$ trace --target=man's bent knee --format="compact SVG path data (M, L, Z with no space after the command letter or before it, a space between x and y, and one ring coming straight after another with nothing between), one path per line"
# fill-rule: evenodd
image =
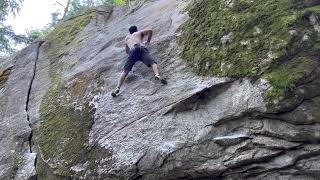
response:
M151 65L150 63L148 67L152 67L158 64L156 63L152 63Z
M129 71L128 70L124 70L122 73L122 74L127 75L129 74Z

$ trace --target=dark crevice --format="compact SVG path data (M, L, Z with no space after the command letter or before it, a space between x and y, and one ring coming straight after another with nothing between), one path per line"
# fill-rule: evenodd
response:
M259 119L276 120L289 124L294 125L299 127L300 126L311 125L315 125L318 123L316 122L305 122L307 123L301 122L297 122L291 121L287 119L284 117L280 117L278 116L282 115L286 113L280 113L279 115L271 114L259 114L258 117ZM289 111L288 113L290 113Z
M38 156L35 157L34 165L35 169L37 168L37 164ZM38 175L37 170L34 178L34 180L38 180Z
M257 119L263 119L259 116L261 112L260 111L252 110L248 110L250 111L246 111L236 115L225 116L227 117L222 118L217 121L210 124L208 124L204 126L205 128L208 127L212 126L213 127L218 127L224 124L232 121L241 120L244 118Z
M32 141L33 135L33 131L32 128L28 138L29 144L29 152L32 153L33 152L32 149ZM30 125L29 117L27 117L27 118L29 122L29 126L31 129L31 123Z
M277 120L288 123L294 125L299 126L310 125L314 125L318 122L314 122L306 123L296 122L290 121L282 117L279 116L284 115L286 115L285 114L294 112L294 111L304 103L307 101L312 100L312 99L320 97L320 95L316 95L311 98L307 98L303 99L293 108L289 110L284 111L275 113L261 113L257 115L257 118L262 119L268 119Z
M31 131L28 138L29 144L29 152L32 153L33 153L32 147L33 145L33 131L32 124L31 124L28 110L29 110L28 106L29 106L30 97L32 89L32 87L35 77L36 73L37 63L39 56L40 48L42 44L45 41L39 41L38 44L36 52L36 57L34 63L33 72L32 77L29 84L27 97L25 110L27 114L27 119L29 126L31 130ZM36 168L37 161L37 157L35 158L34 167ZM38 179L37 174L31 179Z
M304 154L299 154L295 157L294 158L293 162L285 166L281 167L276 167L268 169L257 169L257 171L256 171L249 167L249 169L245 170L247 172L242 172L240 171L235 173L240 174L238 173L243 174L243 177L246 178L253 177L270 172L275 172L280 170L284 170L292 168L294 168L299 160L306 159L316 156L320 155L320 151L313 151L315 152L311 152ZM279 155L284 155L291 152L297 151L300 149L298 148L297 148L285 151ZM268 163L264 164L260 164L261 166L262 167L267 166Z
M174 113L178 113L192 110L196 110L200 109L203 105L207 105L210 101L216 97L230 87L235 80L233 79L228 80L228 81L210 86L210 87L205 88L198 92L174 104L165 114L165 115L174 112Z
M30 82L29 85L27 97L26 103L26 107L25 109L27 113L27 120L29 124L29 126L31 130L31 132L28 139L29 141L29 150L31 154L32 152L32 141L33 133L32 126L30 121L28 109L30 97L33 83L36 73L37 63L39 57L39 53L41 45L42 45L43 41L39 41L41 42L38 42L37 52L36 53L36 58L34 64L32 77Z
M135 164L136 167L135 174L132 178L129 178L133 180L138 180L143 178L143 176L144 175L140 174L139 170L140 172L139 168L139 164L142 160L147 154L147 152L143 152L145 153L139 158Z

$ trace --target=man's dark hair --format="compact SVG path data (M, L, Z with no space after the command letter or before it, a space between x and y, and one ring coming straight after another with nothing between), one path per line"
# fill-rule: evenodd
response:
M137 27L135 26L131 26L129 29L130 34L134 34L133 33L138 31Z

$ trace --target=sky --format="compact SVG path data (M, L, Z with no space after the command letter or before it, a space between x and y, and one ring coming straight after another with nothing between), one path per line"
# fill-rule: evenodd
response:
M11 25L16 34L25 34L27 29L40 29L47 25L47 24L51 22L51 13L58 11L62 13L63 7L57 4L55 0L24 0L22 4L21 9L19 13L16 17L13 17L13 15L10 15L5 23L5 24L10 25ZM67 0L57 0L62 4L66 4Z

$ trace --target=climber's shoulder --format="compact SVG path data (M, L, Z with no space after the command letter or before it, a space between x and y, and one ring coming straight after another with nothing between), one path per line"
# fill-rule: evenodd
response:
M128 35L125 37L125 41L127 41L129 39L130 35Z

